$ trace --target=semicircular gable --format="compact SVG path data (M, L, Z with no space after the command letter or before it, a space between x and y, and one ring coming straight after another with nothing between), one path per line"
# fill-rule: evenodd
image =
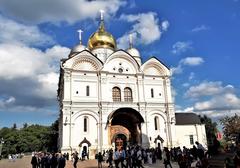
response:
M102 62L97 58L95 56L88 52L84 52L80 53L74 57L68 60L67 61L64 66L64 67L69 68L75 70L82 70L93 71L97 71L101 69L102 67Z
M144 63L141 68L145 75L149 75L164 76L169 76L170 74L170 72L168 68L159 61L157 59L153 58L151 58L151 59Z
M127 53L121 50L119 50L109 56L106 61L104 65L104 66L103 70L111 72L117 73L121 70L120 69L124 70L120 73L134 74L138 72L139 72L139 66L135 59Z
M96 71L100 69L100 68L96 63L96 62L90 59L82 58L74 62L71 69L76 70L83 70L92 71Z

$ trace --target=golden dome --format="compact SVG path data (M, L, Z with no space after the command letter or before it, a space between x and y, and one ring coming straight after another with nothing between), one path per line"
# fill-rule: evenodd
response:
M88 48L91 50L97 48L107 48L115 50L116 48L116 42L114 38L111 34L106 31L105 30L104 23L102 19L100 25L100 26L98 30L96 31L98 32L93 33L90 37L88 41Z

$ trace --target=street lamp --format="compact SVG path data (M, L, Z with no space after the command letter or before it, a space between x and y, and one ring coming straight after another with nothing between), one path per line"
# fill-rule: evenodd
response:
M2 154L2 147L4 143L4 139L2 138L1 137L0 144L0 161L2 157L1 152Z

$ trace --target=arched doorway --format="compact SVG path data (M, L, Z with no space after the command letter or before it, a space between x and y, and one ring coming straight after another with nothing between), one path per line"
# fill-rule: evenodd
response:
M109 139L109 143L111 144L114 142L116 142L116 139L121 139L123 140L123 144L128 145L141 144L141 123L145 122L144 121L143 118L139 112L134 109L130 108L120 108L116 110L109 114L108 119Z
M79 147L79 153L80 155L82 160L85 160L86 158L89 159L89 154L90 156L89 152L89 149L91 145L91 144L86 138L85 136L84 139L80 142Z

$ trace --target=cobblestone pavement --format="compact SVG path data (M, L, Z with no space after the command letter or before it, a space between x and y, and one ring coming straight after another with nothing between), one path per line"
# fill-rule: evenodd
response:
M32 156L25 156L24 158L20 159L16 159L16 161L9 161L6 159L0 160L0 168L32 168L31 163L30 165L31 157ZM97 161L95 160L88 160L86 161L79 161L78 164L78 168L97 168ZM147 164L143 166L146 168L164 168L164 166L162 162L159 161L155 164L149 165ZM67 163L66 168L73 168L72 162L71 161L67 161ZM172 163L173 168L178 168L178 167L176 163ZM103 163L103 168L107 168L107 164L105 163Z

